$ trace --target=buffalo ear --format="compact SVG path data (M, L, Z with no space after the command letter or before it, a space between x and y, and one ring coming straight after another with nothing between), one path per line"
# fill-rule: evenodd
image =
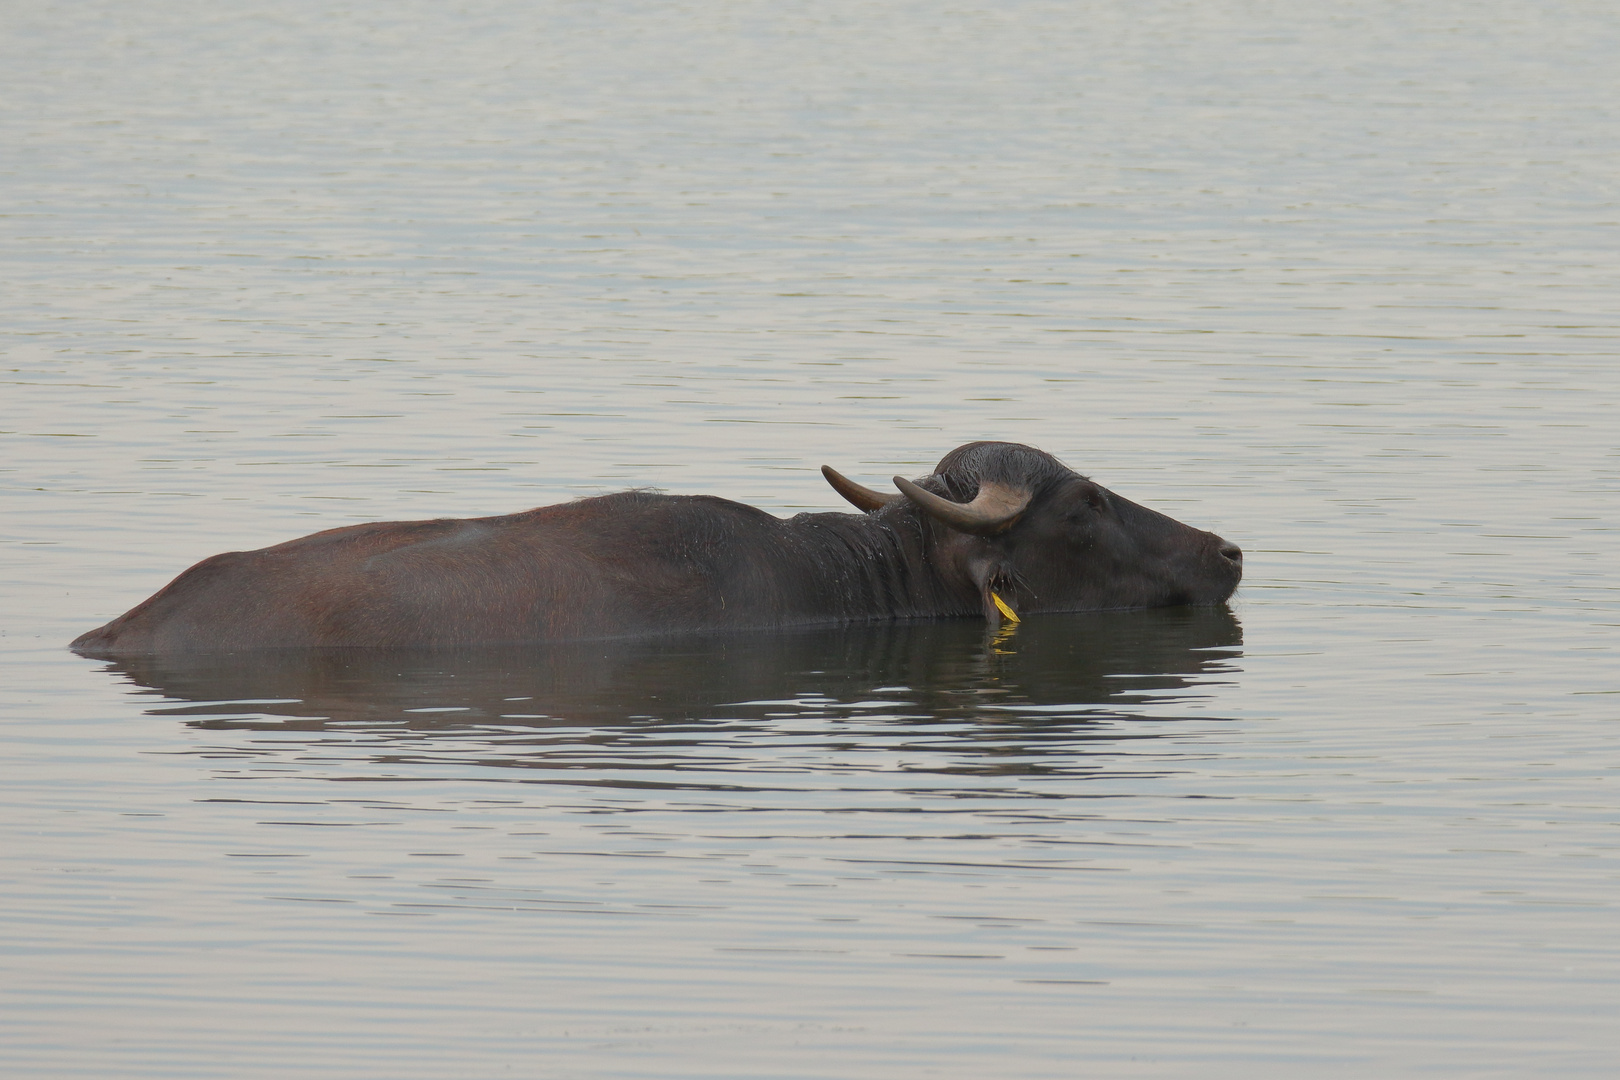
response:
M857 508L865 512L872 512L901 499L900 495L886 495L865 487L848 479L830 467L825 465L820 468L823 475L836 492Z
M969 503L956 503L935 494L898 475L892 480L908 499L933 518L950 527L966 533L983 536L995 535L1011 528L1027 509L1032 497L1030 492L1016 490L1001 484L989 481L980 482L978 495Z

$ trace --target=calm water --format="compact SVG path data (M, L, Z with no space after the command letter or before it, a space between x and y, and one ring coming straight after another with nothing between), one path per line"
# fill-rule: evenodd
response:
M271 4L250 15L208 3L14 5L0 25L0 1049L0 1071L21 1077L538 1077L1609 1076L1620 1047L1620 177L1619 18L1611 4L808 4ZM971 623L449 654L294 655L111 664L72 657L64 642L134 604L196 559L355 521L504 512L633 485L738 498L783 514L840 505L815 470L824 462L877 487L976 437L1032 442L1125 495L1243 544L1249 578L1229 609L1036 618L999 643Z

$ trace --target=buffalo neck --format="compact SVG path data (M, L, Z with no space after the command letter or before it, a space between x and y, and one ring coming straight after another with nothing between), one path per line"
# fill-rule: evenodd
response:
M827 513L798 515L784 522L797 558L791 560L793 575L802 574L821 616L842 621L879 620L977 614L977 601L957 578L940 548L938 527L907 504L867 514Z

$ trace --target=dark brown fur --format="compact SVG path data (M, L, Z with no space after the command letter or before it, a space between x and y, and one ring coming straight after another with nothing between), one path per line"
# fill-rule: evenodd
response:
M994 615L992 588L1021 611L1086 610L1218 602L1228 598L1242 576L1239 555L1226 542L1129 502L1073 473L1045 453L1015 444L975 443L952 452L922 484L959 502L971 498L981 479L1021 485L1034 495L1026 514L1004 535L985 537L955 532L903 500L870 514L804 514L785 519L720 498L627 492L496 517L364 524L329 530L260 550L217 555L198 563L130 612L72 642L75 651L99 656L287 647L464 645L635 636L697 630L753 629L944 616Z

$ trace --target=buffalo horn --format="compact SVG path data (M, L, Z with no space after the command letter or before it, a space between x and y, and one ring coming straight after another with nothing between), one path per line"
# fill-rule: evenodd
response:
M969 503L956 503L928 491L897 475L893 482L907 498L937 520L960 531L978 535L992 535L1009 529L1028 507L1032 495L992 482L981 482L977 496Z
M853 505L864 512L872 512L899 500L902 496L882 494L850 480L830 467L824 465L820 470L834 490Z

